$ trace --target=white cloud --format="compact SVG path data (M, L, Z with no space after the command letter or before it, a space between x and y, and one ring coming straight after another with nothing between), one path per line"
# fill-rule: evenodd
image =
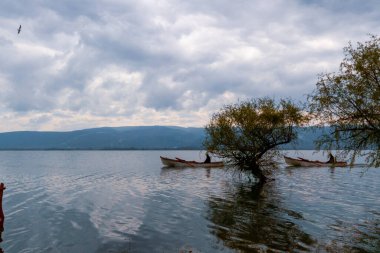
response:
M50 2L38 1L23 3L4 1L0 3L0 109L1 131L22 130L65 130L101 126L142 125L169 125L202 126L207 123L210 115L227 103L233 103L243 99L263 96L290 97L296 100L304 100L306 94L313 90L318 73L335 71L343 57L342 49L350 42L368 40L368 33L377 33L380 20L380 4L376 1L346 1L344 5L335 1L292 1L278 0L269 2L261 1L196 1L186 2L175 0L154 1L148 0L136 1L105 0L91 1L79 1ZM16 31L20 23L23 27L19 36Z

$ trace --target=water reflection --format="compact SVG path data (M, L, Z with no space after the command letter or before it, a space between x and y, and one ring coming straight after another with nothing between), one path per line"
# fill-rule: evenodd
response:
M3 198L3 193L6 188L4 184L5 183L0 183L0 242L4 241L3 240L2 238L2 234L4 230L4 223L5 217L4 215L2 202ZM0 246L0 253L2 253L4 252L2 248Z
M163 168L158 158L162 151L126 152L0 152L0 176L8 184L4 203L4 211L7 217L5 238L1 245L7 253L50 252L90 253L111 252L117 253L174 252L226 252L380 252L380 169L367 170L363 176L360 168L280 168L276 173L276 180L262 187L254 187L243 178L237 179L227 169L181 168ZM167 156L194 157L194 153L168 154Z
M212 222L211 231L215 236L223 241L225 245L231 248L240 250L242 252L265 251L284 251L288 252L299 251L308 251L315 242L310 235L302 231L300 227L291 221L290 217L293 219L303 219L301 214L290 210L286 210L282 205L280 197L276 192L275 181L264 185L253 185L246 183L238 183L227 185L225 189L226 194L226 198L215 197L211 197L209 201L209 207L208 218Z
M365 221L364 224L356 224L353 226L341 222L332 225L333 229L336 231L337 237L326 243L322 243L316 248L320 251L325 252L342 252L357 253L380 252L380 220L377 219L372 221Z

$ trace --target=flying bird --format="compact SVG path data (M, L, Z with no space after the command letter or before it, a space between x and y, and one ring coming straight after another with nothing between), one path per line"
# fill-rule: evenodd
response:
M18 34L20 34L21 30L21 24L18 29Z

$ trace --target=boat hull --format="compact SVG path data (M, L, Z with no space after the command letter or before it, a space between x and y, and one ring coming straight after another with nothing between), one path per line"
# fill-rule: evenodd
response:
M213 162L207 163L192 161L188 161L180 159L172 159L165 157L160 156L161 161L165 167L199 167L206 168L223 167L225 163L221 162Z
M285 161L289 166L306 167L344 167L348 166L346 162L324 163L326 162L316 161L312 161L304 159L297 159L285 156L284 157Z

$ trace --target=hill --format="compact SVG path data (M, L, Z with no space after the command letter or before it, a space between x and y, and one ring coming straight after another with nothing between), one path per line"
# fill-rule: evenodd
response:
M192 149L197 150L202 149L202 142L205 136L204 128L165 126L138 126L136 127L108 127L87 129L65 132L53 132L23 131L0 133L0 150L103 150L111 150L115 149L136 150L173 149L179 150L182 149ZM284 145L282 149L314 149L314 140L321 135L323 130L317 130L309 128L299 128L299 139L297 143Z

